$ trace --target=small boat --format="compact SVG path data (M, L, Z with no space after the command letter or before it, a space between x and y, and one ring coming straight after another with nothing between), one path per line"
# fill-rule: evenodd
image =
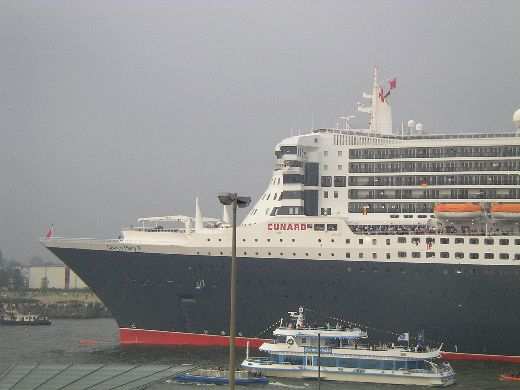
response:
M274 341L261 344L260 350L269 354L264 357L249 357L249 352L241 367L259 375L290 378L309 378L335 381L446 387L455 383L455 373L449 363L439 361L442 346L436 349L429 349L419 344L414 348L409 347L409 333L403 333L397 341L408 341L408 346L368 345L365 340L368 336L367 332L358 328L342 328L339 324L334 328L328 327L318 328L305 326L303 307L297 312L289 312L290 317L296 320L284 326L282 321L277 329L273 332Z
M15 311L12 311L5 313L0 316L0 324L5 325L51 325L51 322L47 316L39 314L32 314L30 313L26 314L22 314Z
M499 376L499 380L504 381L520 381L520 373L514 373L516 374L511 373L509 374L502 374Z
M470 203L441 203L434 206L434 212L437 218L446 219L472 219L477 218L482 216L482 207L480 204Z
M493 218L498 219L520 219L520 203L492 203L490 209L490 213Z
M178 375L174 378L177 382L188 383L198 383L224 385L229 384L229 370L213 369L199 369ZM239 385L260 384L267 384L269 379L264 376L256 375L244 370L237 370L235 373L235 384Z

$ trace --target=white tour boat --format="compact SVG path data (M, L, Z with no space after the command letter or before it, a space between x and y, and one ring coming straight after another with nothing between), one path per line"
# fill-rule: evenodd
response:
M242 363L242 367L254 373L269 376L292 378L319 378L324 380L411 385L438 386L448 386L455 383L455 372L447 362L434 362L440 355L442 346L432 350L422 347L411 348L391 345L370 346L365 340L368 336L366 331L356 328L329 327L325 328L308 327L305 325L303 308L300 308L298 313L288 313L296 321L290 322L285 327L281 321L280 326L273 332L274 340L261 345L260 350L267 353L269 357L248 357ZM409 335L405 334L404 340L409 339Z

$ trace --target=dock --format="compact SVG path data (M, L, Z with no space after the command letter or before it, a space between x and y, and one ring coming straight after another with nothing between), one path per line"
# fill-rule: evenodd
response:
M13 364L0 374L0 390L114 390L136 390L144 389L155 383L160 382L185 372L192 371L195 367L191 365L161 365L95 364L47 364L34 363L30 364Z

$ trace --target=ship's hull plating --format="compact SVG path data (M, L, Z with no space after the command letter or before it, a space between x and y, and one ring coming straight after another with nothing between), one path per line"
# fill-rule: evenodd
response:
M288 311L302 305L322 318L329 316L367 326L371 337L391 342L395 341L396 333L425 331L426 339L434 345L444 341L445 349L459 352L508 355L520 355L520 309L520 272L513 266L493 266L314 260L239 258L237 329L240 344L245 344L245 338L255 338L254 345L271 336L272 326ZM229 257L196 256L57 248L49 248L87 283L111 311L122 330L122 343L146 343L140 335L148 336L151 344L161 344L161 333L166 343L197 344L196 335L211 335L217 345L225 343L228 327L229 297Z

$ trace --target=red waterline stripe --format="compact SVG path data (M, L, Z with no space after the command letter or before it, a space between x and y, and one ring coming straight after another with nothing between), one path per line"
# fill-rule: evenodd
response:
M441 356L444 360L453 361L490 361L499 362L516 363L520 363L520 356L495 355L483 354L457 353L453 352L442 352Z
M202 334L164 331L126 328L120 328L119 334L121 345L181 345L204 346L229 346L229 336ZM235 337L235 345L239 347L246 347L248 340L251 348L257 348L263 343L270 340L257 338Z

